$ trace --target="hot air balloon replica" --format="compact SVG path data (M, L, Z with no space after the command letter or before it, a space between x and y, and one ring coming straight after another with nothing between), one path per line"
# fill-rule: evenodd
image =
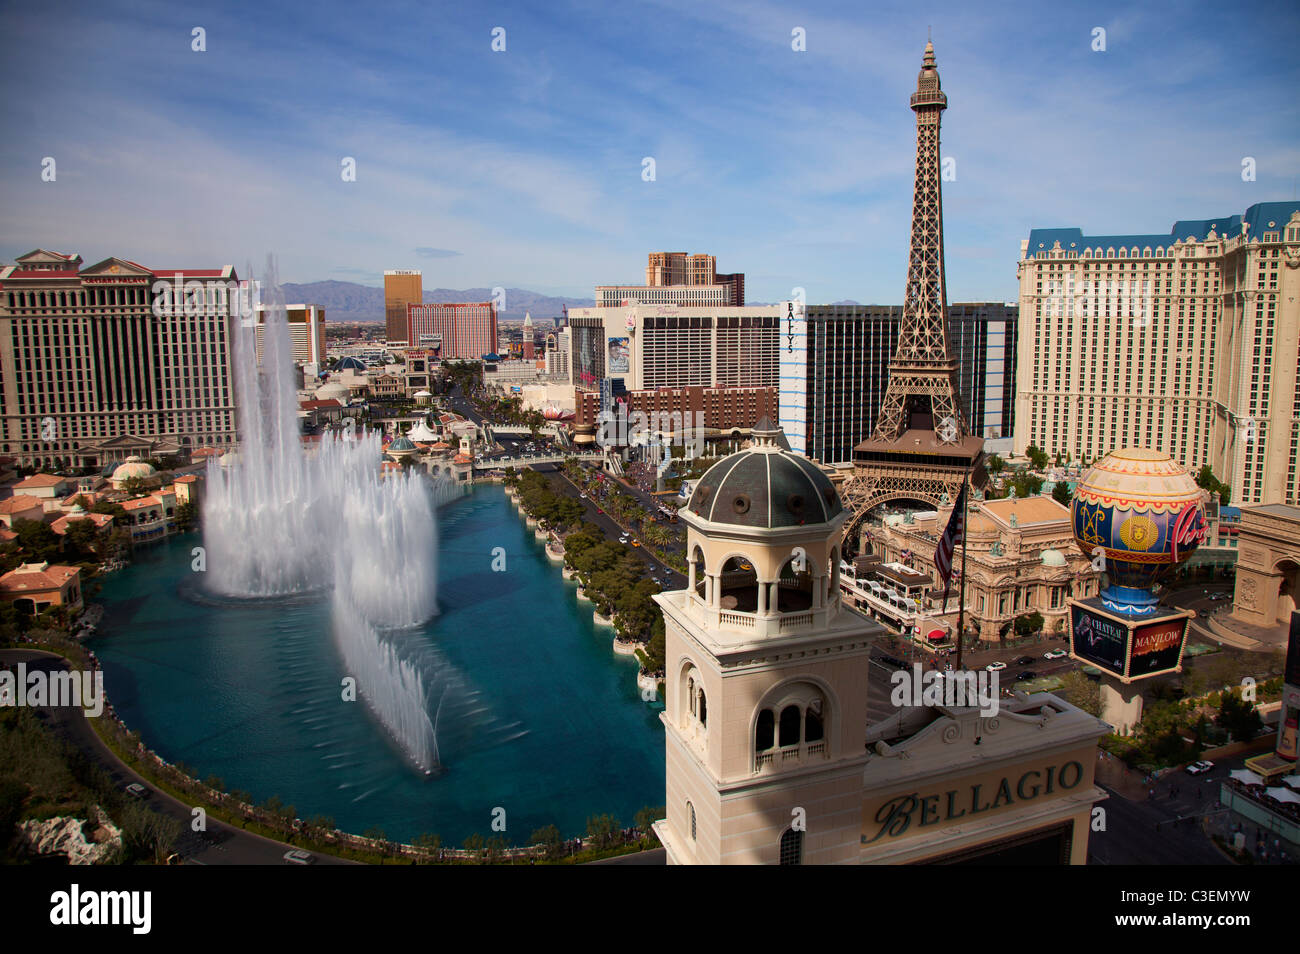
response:
M1102 717L1121 734L1130 734L1142 715L1142 692L1134 683L1163 673L1180 671L1187 626L1194 612L1159 605L1155 587L1166 574L1190 557L1207 535L1206 494L1187 471L1165 454L1144 448L1126 448L1111 452L1093 466L1077 486L1071 506L1073 535L1081 550L1092 558L1093 566L1102 572L1104 585L1097 597L1071 600L1071 656L1102 671Z

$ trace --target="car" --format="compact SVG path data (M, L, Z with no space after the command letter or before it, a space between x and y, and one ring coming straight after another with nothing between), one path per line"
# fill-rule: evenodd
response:
M1015 682L1034 680L1036 678L1036 674L1031 670L1024 670L1017 674Z
M1066 650L1057 648L1049 651L1043 654L1043 658L1049 660L1053 660L1066 657L1068 654Z
M602 514L603 516L604 512L603 509L599 508L597 510L598 514Z
M1214 762L1206 760L1201 760L1188 765L1185 770L1189 774L1196 775L1205 773L1211 771L1214 767Z
M124 792L131 797L141 799L148 797L149 791L145 786L138 782L134 782L124 786Z
M1000 661L996 661L985 666L986 671L993 672L998 672L1007 668L1007 663Z
M309 865L314 863L316 859L312 854L302 849L292 849L284 853L283 858L284 862L288 864L301 865Z
M587 499L588 495L584 492L580 494L580 498L583 499Z
M1015 660L1015 664L1025 666L1034 664L1037 660L1031 656L1026 655L1020 657Z
M640 547L641 545L639 541L635 539L631 541L631 545L634 547Z

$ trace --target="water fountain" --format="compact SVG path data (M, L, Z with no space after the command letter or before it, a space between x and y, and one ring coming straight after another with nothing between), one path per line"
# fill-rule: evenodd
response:
M434 495L425 478L408 472L381 476L382 444L378 433L329 433L309 455L300 441L289 337L283 301L272 276L268 276L263 329L263 358L259 368L256 352L256 325L250 320L238 324L234 343L241 440L239 452L209 463L203 518L208 590L229 598L280 598L331 587L334 637L347 674L356 678L359 693L406 756L422 771L431 772L440 763L429 695L437 677L426 677L414 661L402 657L385 631L420 625L436 613L436 528Z

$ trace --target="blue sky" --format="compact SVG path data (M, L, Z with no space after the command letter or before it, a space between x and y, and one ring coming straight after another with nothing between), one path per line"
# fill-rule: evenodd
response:
M160 268L259 263L276 254L282 281L346 280L378 285L384 268L421 267L425 288L505 285L589 298L596 283L641 282L647 251L711 252L722 271L745 271L749 299L772 302L803 286L810 301L901 302L905 274L914 156L914 118L907 105L930 25L944 88L943 153L956 160L956 180L943 184L950 300L1015 299L1018 245L1032 227L1080 226L1086 233L1167 232L1175 219L1230 215L1257 201L1291 199L1300 178L1300 110L1292 94L1300 77L1300 8L1290 1L1253 3L1247 13L1220 3L1005 3L981 13L974 4L697 2L483 4L69 3L7 4L1 36L0 259L38 247L80 252L89 264L113 254ZM342 157L356 158L357 182L341 181ZM191 51L191 29L205 28L207 52ZM491 51L492 29L506 28L506 52ZM1240 179L1245 156L1257 159L1257 181ZM40 181L45 156L56 159L57 181ZM793 28L806 30L806 53L790 49ZM1094 27L1106 29L1106 52L1092 51ZM641 180L645 156L656 159L656 181Z

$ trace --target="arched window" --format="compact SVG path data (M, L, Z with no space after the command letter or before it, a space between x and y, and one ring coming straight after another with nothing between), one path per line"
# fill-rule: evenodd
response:
M798 705L788 705L782 710L779 725L780 745L783 747L791 745L797 745L800 741L802 714Z
M804 742L820 741L824 735L823 725L821 715L821 707L820 700L813 700L805 714L804 729Z
M707 726L707 713L706 698L702 687L699 691L698 706L698 717L702 726Z
M801 865L803 852L803 832L788 828L781 837L780 844L780 852L779 865Z
M771 709L763 709L759 714L755 737L755 752L762 752L772 748L775 741L775 718Z
M689 702L689 708L691 715L697 715L696 702L695 685L694 678L688 678L687 685L687 691Z
M690 837L693 842L697 839L697 821L696 812L692 803L688 800L687 805L689 815Z

